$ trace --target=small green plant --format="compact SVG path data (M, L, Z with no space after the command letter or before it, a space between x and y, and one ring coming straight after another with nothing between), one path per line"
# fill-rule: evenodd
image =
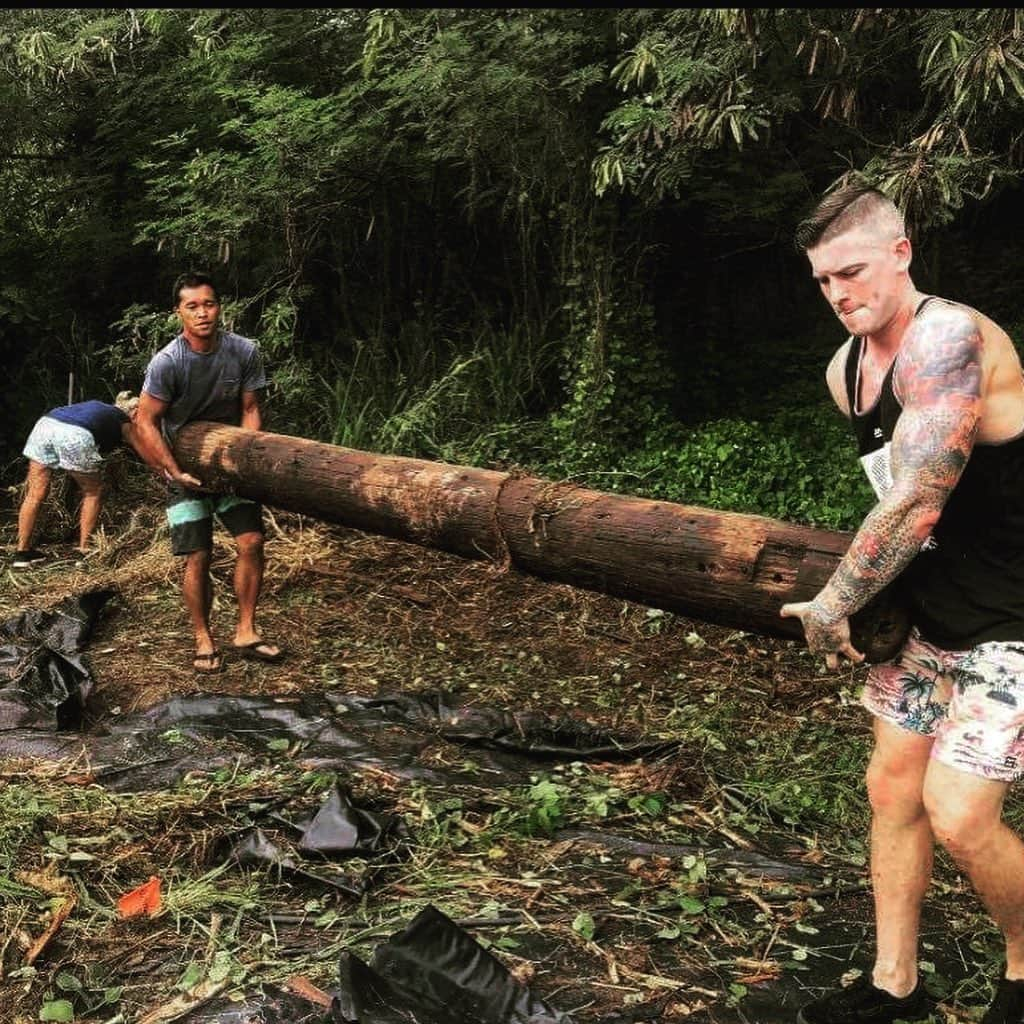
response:
M546 778L541 778L528 788L529 806L527 824L529 832L551 832L563 822L565 814L565 803L570 788Z
M572 923L572 929L584 939L589 941L593 939L596 927L593 916L587 912L580 912L574 919Z
M74 1006L71 1001L64 999L48 999L41 1005L39 1016L39 1020L46 1022L73 1022L75 1014Z
M74 1014L89 1016L97 1013L105 1007L115 1006L121 1000L122 986L105 984L104 969L100 967L90 967L79 973L66 970L59 971L54 980L55 987L63 996L45 1005L51 1007L50 1012L60 1014L68 1012L66 1007L72 1007L72 1016L53 1016L45 1017L40 1012L40 1020L66 1021L74 1019Z

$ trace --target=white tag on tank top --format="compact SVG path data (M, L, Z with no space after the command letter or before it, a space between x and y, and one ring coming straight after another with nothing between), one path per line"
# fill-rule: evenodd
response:
M893 479L891 469L891 442L886 442L882 447L860 457L860 461L877 498L881 499L893 487Z

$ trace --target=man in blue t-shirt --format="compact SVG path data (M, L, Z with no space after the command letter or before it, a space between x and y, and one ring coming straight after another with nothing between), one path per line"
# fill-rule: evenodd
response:
M209 570L211 558L214 514L234 536L237 552L233 579L239 615L231 648L243 658L272 662L282 659L283 649L259 636L254 620L264 569L262 510L258 503L230 494L217 494L204 490L200 480L180 469L171 447L179 429L196 420L219 422L252 430L262 429L258 394L266 385L261 354L255 342L219 328L220 303L212 278L200 273L187 273L176 280L173 293L174 308L182 327L181 333L152 357L145 374L137 420L144 460L163 475L168 487L167 510L173 554L185 556L183 594L196 636L192 667L198 673L220 672L223 667L222 654L213 641L210 625L212 594Z
M121 391L113 405L94 400L53 408L37 421L26 442L23 453L29 461L24 498L19 509L17 549L11 564L13 568L23 569L45 560L45 556L31 545L41 507L47 496L54 469L64 469L75 481L82 492L77 553L85 554L100 513L102 498L102 469L106 455L123 443L135 447L134 418L139 399Z

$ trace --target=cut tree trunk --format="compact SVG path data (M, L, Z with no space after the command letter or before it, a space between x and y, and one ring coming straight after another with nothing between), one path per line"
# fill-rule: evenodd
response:
M185 426L174 442L179 464L214 491L229 491L270 505L359 529L473 557L502 561L535 576L601 592L703 620L770 635L803 637L799 620L780 618L782 604L810 600L833 573L852 535L755 516L613 494L507 473L348 449L306 439L203 422ZM907 632L906 618L886 592L854 619L855 639L872 661L891 656Z

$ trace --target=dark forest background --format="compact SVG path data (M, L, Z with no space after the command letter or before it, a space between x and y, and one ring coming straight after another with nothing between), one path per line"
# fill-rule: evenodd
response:
M0 10L0 357L5 377L0 468L9 483L21 476L20 445L37 415L72 398L105 398L139 386L149 355L173 336L171 284L183 269L206 269L220 282L228 325L262 343L271 373L266 428L365 449L573 477L592 486L841 527L854 525L870 500L843 425L827 400L822 373L842 334L792 244L793 228L823 190L849 171L863 174L897 199L912 229L917 286L978 306L1023 338L1024 13L1016 9L888 9Z

